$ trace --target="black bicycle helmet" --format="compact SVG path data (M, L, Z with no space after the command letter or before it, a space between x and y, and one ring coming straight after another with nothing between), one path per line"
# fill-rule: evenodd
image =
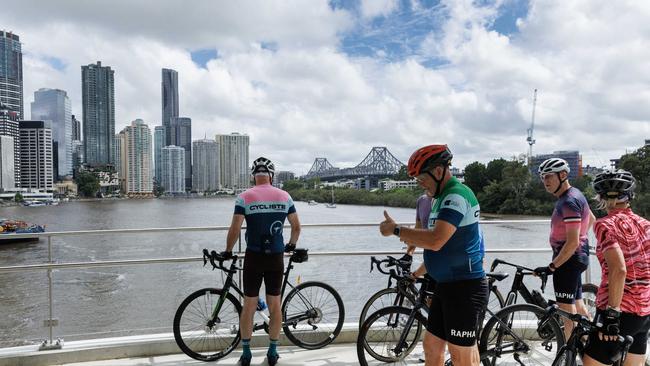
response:
M634 196L634 190L637 182L630 172L620 169L618 170L607 170L597 175L596 176L593 182L593 187L596 192L601 198L614 199L621 199L627 197L631 200Z

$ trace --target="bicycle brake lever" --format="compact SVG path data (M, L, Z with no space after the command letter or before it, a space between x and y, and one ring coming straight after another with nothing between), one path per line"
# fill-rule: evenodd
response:
M541 279L542 283L541 288L542 292L545 292L545 288L547 283L548 277L548 275L544 274Z
M205 266L207 263L207 259L210 255L209 254L208 249L204 248L202 254L203 252L203 264L204 262L203 266Z
M218 258L218 253L217 255L216 251L212 250L210 254L210 263L212 264L213 268L213 270L217 268L218 268L214 261L217 256ZM221 261L220 262L221 264Z

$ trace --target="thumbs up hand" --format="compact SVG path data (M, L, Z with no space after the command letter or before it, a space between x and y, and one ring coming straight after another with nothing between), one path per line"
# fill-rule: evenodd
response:
M392 235L396 225L395 221L390 217L386 210L384 210L383 215L384 213L385 220L380 223L380 231L383 236L388 236Z

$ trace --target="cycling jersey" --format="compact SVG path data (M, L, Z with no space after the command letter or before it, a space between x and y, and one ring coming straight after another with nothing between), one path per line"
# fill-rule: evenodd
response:
M245 238L247 245L247 251L266 253L282 253L284 249L283 230L284 223L287 215L296 212L292 199L288 193L269 184L261 184L247 190L239 195L236 200L234 214L245 215L246 225L246 231Z
M609 214L596 222L594 229L598 243L596 253L602 269L602 279L597 295L597 308L602 309L607 308L609 290L608 267L604 257L606 251L613 248L619 248L623 254L627 271L621 305L621 311L641 316L650 315L650 222L633 213L631 209L622 209L610 210Z
M455 232L439 251L424 250L424 261L428 274L438 282L451 282L470 279L484 278L485 274L483 269L484 243L479 224L480 207L476 198L471 189L459 182L456 178L452 177L445 185L435 202L430 213L428 226L430 229L434 227L436 220L441 220L453 225L457 228Z
M426 229L428 228L429 220L429 216L431 211L433 198L425 194L423 194L417 199L416 204L416 221L420 222L422 226L421 228Z
M567 228L574 227L579 228L579 245L574 254L581 263L588 265L589 246L587 233L590 219L590 210L588 202L580 190L574 187L571 187L558 198L551 219L550 244L553 250L553 259L557 256L566 242L567 238L566 233Z

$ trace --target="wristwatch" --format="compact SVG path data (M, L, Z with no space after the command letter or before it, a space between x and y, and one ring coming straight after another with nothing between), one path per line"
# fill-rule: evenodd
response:
M553 271L555 271L557 268L553 262L552 262L547 266Z
M400 237L401 229L402 228L398 225L394 228L393 233L394 235L398 237Z

